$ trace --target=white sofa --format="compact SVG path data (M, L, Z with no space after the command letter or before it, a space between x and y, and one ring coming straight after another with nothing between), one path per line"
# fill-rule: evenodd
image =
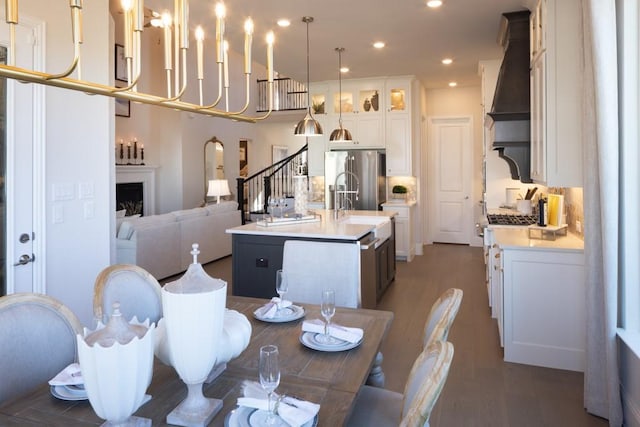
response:
M241 213L237 208L237 202L228 201L202 207L172 212L165 214L129 219L125 218L118 227L116 243L116 257L117 263L135 264L145 269L157 279L162 279L185 271L192 260L191 249L193 243L198 243L200 252L197 260L202 264L230 255L232 251L231 236L225 232L226 229L241 225Z

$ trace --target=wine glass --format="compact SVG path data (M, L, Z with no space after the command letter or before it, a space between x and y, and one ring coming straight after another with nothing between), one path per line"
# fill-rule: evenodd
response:
M259 372L261 387L267 392L268 398L268 415L265 421L266 425L274 425L276 421L275 412L272 408L271 403L271 397L274 391L278 387L280 380L280 372L278 360L278 347L274 345L267 345L260 348Z
M322 292L321 315L325 318L325 322L324 335L320 337L320 341L324 344L332 344L336 342L334 338L329 335L329 330L331 319L335 313L335 291L332 289L325 289Z
M279 269L276 273L276 290L281 300L278 303L278 311L280 311L282 307L282 302L284 301L283 296L288 290L288 283L286 275L283 270Z

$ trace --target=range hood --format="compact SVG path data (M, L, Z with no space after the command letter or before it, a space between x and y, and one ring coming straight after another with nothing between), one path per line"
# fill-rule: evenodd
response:
M499 40L505 51L498 77L491 112L488 113L488 125L491 129L492 141L492 147L509 165L512 179L520 180L524 183L531 183L530 172L530 99L529 38L529 10L505 13L502 16Z

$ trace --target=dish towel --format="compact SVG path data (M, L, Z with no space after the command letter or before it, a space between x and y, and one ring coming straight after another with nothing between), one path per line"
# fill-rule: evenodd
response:
M48 383L53 386L74 385L81 385L84 383L79 363L72 363L66 367L52 379Z
M254 314L258 317L270 319L276 317L278 309L278 305L280 302L280 308L286 308L291 306L293 302L285 300L281 301L279 297L273 297L270 302L259 308L254 311Z
M276 405L276 412L279 417L292 427L299 427L311 421L317 414L321 405L287 396L273 393L272 398L272 405ZM258 382L244 380L242 387L244 396L237 399L237 405L263 410L268 410L268 395Z
M352 343L358 343L363 337L363 330L359 328L346 327L333 323L331 323L329 327L329 335L335 338ZM325 322L319 319L313 319L311 320L305 320L302 325L302 331L307 332L320 333L324 333Z

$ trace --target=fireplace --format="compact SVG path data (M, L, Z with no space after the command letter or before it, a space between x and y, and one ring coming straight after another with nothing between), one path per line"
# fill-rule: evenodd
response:
M138 214L142 216L144 215L144 186L143 182L135 182L131 183L116 183L116 210L126 209L126 216L136 215Z
M142 203L140 212L142 216L150 216L155 214L155 170L157 166L143 165L130 165L126 166L116 165L116 193L115 197L116 201L115 210L123 209L119 207L120 198L117 195L120 184L136 184L142 187L140 191ZM128 210L127 215L131 215Z

